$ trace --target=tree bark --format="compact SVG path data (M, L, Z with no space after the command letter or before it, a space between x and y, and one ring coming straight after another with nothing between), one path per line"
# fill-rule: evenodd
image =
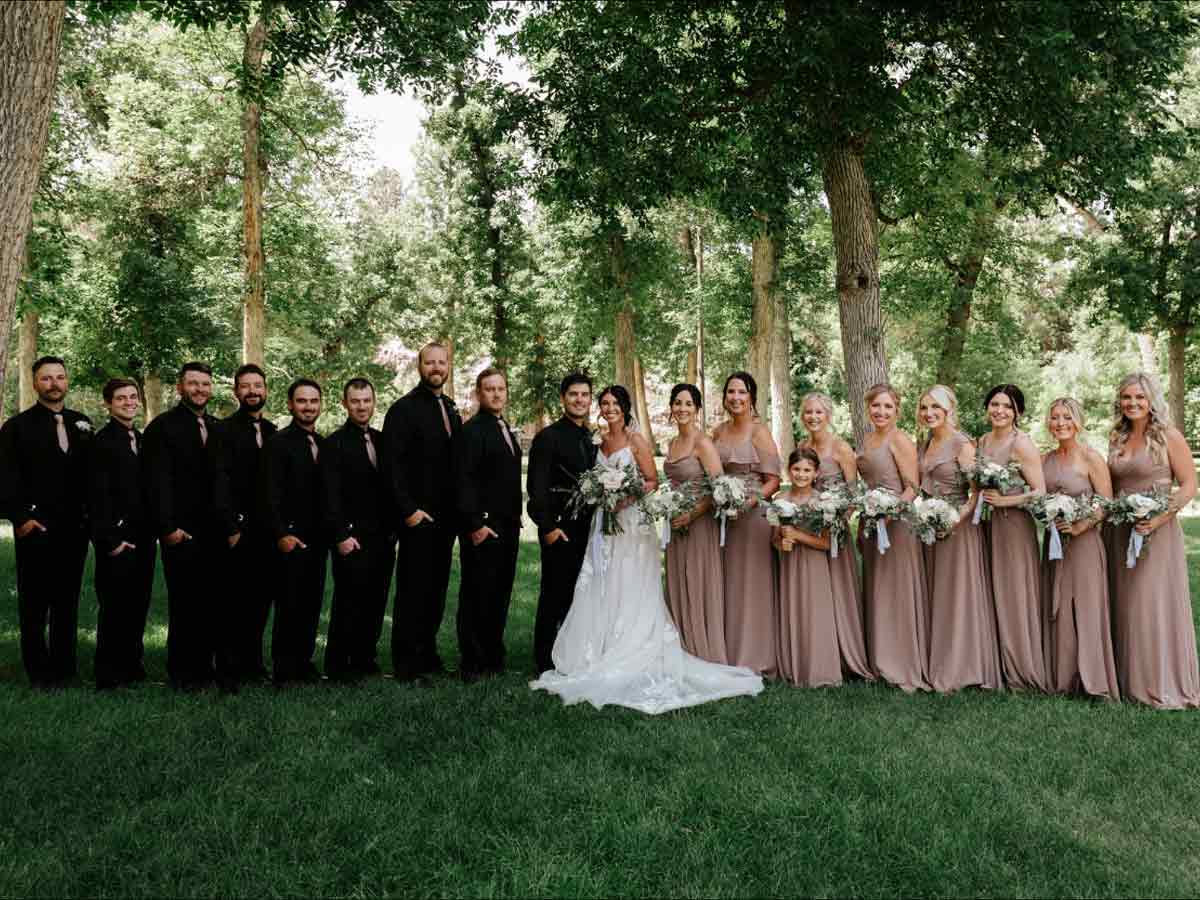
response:
M1145 332L1140 332L1135 334L1142 371L1154 375L1158 370L1157 352L1155 339L1153 335Z
M644 369L639 358L635 356L634 361L634 381L632 390L634 406L634 413L641 432L650 444L653 450L657 452L650 420L645 384Z
M242 354L243 362L263 366L265 357L265 267L262 228L264 178L261 145L261 84L270 0L263 0L258 19L245 36L243 70L247 91L242 114L243 154L243 237L244 283Z
M45 150L55 90L65 8L62 0L26 0L26 2L0 2L0 398L3 397L18 286L25 268L26 242L31 223L32 208Z
M447 351L448 362L446 379L441 392L452 401L456 399L454 380L455 376L455 342L452 336L447 335L441 338L441 342L445 344Z
M691 384L697 384L698 374L698 365L697 350L694 348L687 353L686 366L684 381Z
M955 389L959 377L972 308L974 293L993 239L995 219L1002 204L988 204L978 210L974 218L966 249L957 261L946 258L942 261L955 279L947 312L945 335L937 369L937 382Z
M546 388L545 336L539 332L534 336L533 359L528 371L528 377L532 394L532 407L535 432L539 432L546 424L546 413L544 399Z
M771 374L771 355L773 346L776 302L774 297L778 276L777 242L770 228L770 222L763 219L752 243L752 294L753 298L752 327L747 356L747 370L758 384L759 414L761 415L768 398Z
M35 309L27 308L22 314L18 345L19 387L17 412L27 409L37 402L37 398L31 366L38 356L39 316Z
M829 204L836 259L836 276L844 362L855 440L860 443L867 430L867 422L862 399L870 386L887 380L888 370L880 300L878 222L858 142L847 142L829 151L822 161L823 182Z
M631 278L628 266L625 243L623 234L617 233L610 237L611 273L618 306L614 324L614 360L615 382L629 388L632 394L634 388L636 348L633 319L633 302L630 288Z
M161 377L157 374L146 374L143 387L145 407L145 420L147 424L163 412L164 402L164 392Z
M1168 395L1170 412L1173 423L1184 435L1188 435L1186 428L1186 349L1191 327L1187 324L1178 324L1171 327L1169 341L1169 388Z
M688 265L692 268L695 279L695 299L696 327L695 346L688 356L686 381L697 386L703 401L706 397L704 351L704 312L703 295L704 249L702 227L688 225L680 229L679 242ZM702 432L707 430L706 403L702 402L698 422Z
M781 455L785 461L795 447L790 367L791 361L790 355L792 339L786 301L781 292L775 291L775 325L770 367L770 401L772 432Z

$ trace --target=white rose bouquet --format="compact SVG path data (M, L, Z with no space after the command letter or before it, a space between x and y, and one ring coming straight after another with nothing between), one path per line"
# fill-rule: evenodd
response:
M853 504L853 497L848 487L843 485L814 493L810 502L802 505L783 499L774 500L766 509L767 520L773 525L789 525L800 528L813 534L830 533L830 557L837 558L840 545L844 544L849 527L848 516Z
M919 539L926 545L932 545L938 540L946 538L959 520L960 512L954 505L942 498L931 496L919 496L911 502L905 519Z
M1062 560L1065 543L1070 539L1070 534L1060 534L1056 522L1061 521L1069 525L1088 518L1094 514L1098 505L1098 499L1093 495L1086 495L1078 497L1060 493L1051 493L1036 496L1026 503L1025 507L1039 524L1047 529L1048 560Z
M728 519L735 518L751 506L751 502L759 496L745 477L735 475L723 474L718 476L710 476L705 479L705 486L712 499L715 517L720 520L720 545L724 547L726 523Z
M1017 488L1026 488L1027 484L1022 477L1019 463L1000 464L980 455L973 465L964 470L964 474L968 480L974 482L981 493L977 503L972 522L976 524L991 517L991 509L982 498L982 491L990 489L1003 492Z
M664 549L670 542L672 531L671 523L676 517L687 514L694 510L704 495L694 482L689 481L677 486L665 483L652 493L643 497L637 504L645 525L653 527L656 522L661 521L661 545ZM679 530L686 535L686 527Z
M905 515L908 505L899 495L887 488L879 487L859 490L853 501L853 508L858 512L860 529L867 538L875 534L878 551L883 555L891 545L885 521L888 517L895 518Z
M1115 525L1135 525L1140 522L1149 520L1167 511L1169 507L1171 497L1169 491L1157 488L1152 491L1126 494L1111 500L1101 500L1108 521ZM1126 568L1134 568L1150 540L1150 536L1141 534L1131 529L1130 539L1127 547Z
M626 498L639 499L644 495L644 483L641 473L635 465L627 463L619 466L599 464L580 475L567 503L567 512L574 517L588 507L599 507L602 511L602 530L605 535L624 533L616 514L617 506Z

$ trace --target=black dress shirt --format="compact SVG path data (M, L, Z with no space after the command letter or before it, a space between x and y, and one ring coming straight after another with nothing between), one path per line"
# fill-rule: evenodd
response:
M107 553L124 541L137 545L150 529L150 517L144 490L142 435L134 428L127 428L113 418L96 435L92 444L89 468L89 500L92 537L98 548ZM139 453L132 451L131 437L137 442Z
M76 411L64 408L62 414L68 441L68 452L64 453L60 447L55 414L40 402L6 421L0 429L0 517L10 519L15 530L33 518L49 529L79 527L84 520L86 507L86 471L92 427L88 417Z
M538 526L539 534L544 535L555 529L569 525L578 526L590 514L582 514L574 519L566 516L565 507L580 475L595 464L597 448L593 443L591 431L564 416L538 433L531 446L527 479L529 515Z
M394 504L398 520L402 522L421 508L439 521L451 515L455 507L455 484L453 476L453 446L462 428L461 419L452 401L420 385L392 404L386 416L383 430L387 443ZM448 418L452 434L447 435L444 423ZM443 419L442 407L447 415Z
M373 428L364 429L350 420L326 438L322 446L321 467L325 490L327 529L332 541L337 544L350 537L375 538L393 533L396 526L391 500L391 489L385 466L386 458L384 434ZM378 465L371 465L364 433L370 433Z
M324 441L318 434L306 430L293 423L275 433L265 444L260 475L260 514L265 527L275 540L290 534L309 544L322 541L326 536L324 524L324 497L319 460L324 448ZM318 449L318 461L313 461L311 435Z
M262 450L257 443L255 419L242 409L222 420L222 463L229 488L231 521L225 524L230 534L258 527L262 524L256 521L259 504L258 480ZM257 420L261 428L263 448L277 429L273 423L263 417Z
M457 446L455 473L457 481L458 509L462 528L469 533L495 521L510 525L520 522L522 500L521 475L521 451L516 435L510 433L511 450L500 429L508 427L494 414L482 410L464 424Z
M220 463L220 430L218 420L206 412L203 417L207 434L207 440L202 442L197 415L182 402L149 423L144 434L144 470L147 476L146 489L153 530L160 538L180 529L194 536L217 532L228 535L227 523L230 518L228 484Z

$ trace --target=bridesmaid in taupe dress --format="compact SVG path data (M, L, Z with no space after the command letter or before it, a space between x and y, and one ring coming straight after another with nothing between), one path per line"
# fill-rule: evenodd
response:
M982 534L970 521L973 510L968 485L961 478L962 471L975 463L975 444L957 428L957 401L953 391L942 385L934 385L919 399L918 421L930 434L919 450L920 487L925 493L946 500L958 508L961 516L949 535L924 548L929 588L930 617L929 676L933 690L946 693L969 687L1002 689L994 607L985 563Z
M718 664L727 662L724 629L724 586L717 523L711 513L711 499L705 496L693 510L674 519L671 524L673 531L666 552L666 577L668 606L687 652ZM719 475L722 471L720 457L711 439L703 432L699 418L701 398L698 388L690 384L678 384L672 390L670 400L671 415L679 432L670 443L664 465L665 474L675 486L690 482L699 485L706 475Z
M1125 554L1131 527L1114 527L1109 564L1112 574L1116 665L1123 697L1160 708L1200 708L1200 681L1183 534L1175 515L1196 495L1197 478L1189 447L1180 432L1172 426L1161 392L1152 377L1139 373L1123 378L1117 393L1117 417L1110 436L1109 464L1116 494L1144 491L1156 486L1170 491L1173 482L1178 484L1167 512L1136 526L1138 531L1152 539L1134 568L1127 568Z
M764 516L761 502L756 501L752 507L728 522L723 557L725 593L725 638L728 664L742 666L769 677L778 675L778 614L774 552L771 546L771 527ZM714 439L725 473L744 476L759 497L770 498L779 489L781 468L778 450L768 428L756 420L756 382L748 372L734 372L727 380L723 391L724 407L731 418L716 429Z
M880 677L907 692L929 689L927 673L928 648L927 589L920 541L902 521L892 520L887 524L891 545L885 554L880 554L874 539L863 544L864 592L867 646L871 667ZM857 456L858 472L869 487L884 486L909 501L915 496L917 480L917 455L914 443L896 427L900 404L899 394L887 384L873 386L864 397L873 431L865 436L863 447Z
M852 542L845 539L838 548L838 556L828 558L839 645L844 669L866 680L875 680L866 653L861 590L856 552ZM833 487L855 483L858 478L856 459L852 447L832 432L833 401L827 394L814 392L805 396L801 403L801 419L810 436L801 446L817 453L819 466L814 486L818 492Z
M1014 490L1006 494L990 489L982 491L982 497L994 510L989 521L982 524L996 616L1002 671L1010 689L1046 691L1048 687L1042 624L1045 617L1042 610L1039 549L1036 526L1030 514L1020 507L1032 497L1045 491L1041 456L1030 437L1016 428L1018 419L1025 409L1023 393L1014 384L994 386L983 402L993 429L980 439L978 452L1001 465L1017 460L1029 491Z
M1111 633L1106 550L1099 526L1103 514L1098 513L1074 524L1056 523L1063 540L1062 560L1049 561L1050 540L1044 542L1042 578L1046 616L1045 633L1049 689L1057 693L1085 695L1112 701L1120 700ZM1111 479L1103 455L1077 440L1084 429L1083 407L1073 398L1058 398L1051 403L1046 422L1048 432L1058 441L1057 449L1042 457L1047 492L1077 497L1112 497Z

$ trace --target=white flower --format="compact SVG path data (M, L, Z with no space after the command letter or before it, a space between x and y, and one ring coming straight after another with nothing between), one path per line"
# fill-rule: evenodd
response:
M92 425L87 420L80 420L75 422L75 426L79 431L87 433L92 431Z
M605 489L611 491L619 490L624 482L624 473L617 469L608 469L600 474L599 478L600 482Z
M597 430L592 433L591 442L594 446L600 446L603 442L603 437L601 433Z

